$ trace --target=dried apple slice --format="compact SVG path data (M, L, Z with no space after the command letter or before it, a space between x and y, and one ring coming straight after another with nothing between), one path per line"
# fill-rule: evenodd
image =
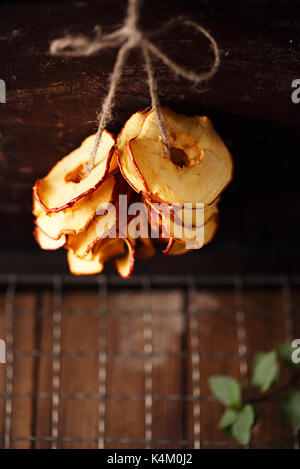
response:
M154 199L172 204L194 203L199 202L208 205L214 202L219 195L231 181L233 169L232 157L222 140L214 129L210 120L206 117L189 117L175 113L166 108L161 109L169 137L172 158L165 154L164 147L159 132L156 115L154 111L149 112L144 121L139 135L128 142L127 149L143 183L147 188L146 192Z
M66 236L61 236L58 240L54 240L50 238L38 228L35 228L34 232L33 233L35 238L41 249L48 250L56 250L62 248L66 243Z
M182 255L191 251L185 247L185 243L182 243L178 241L173 238L170 238L168 243L166 247L163 251L163 254L168 255L174 255L174 256L178 255Z
M135 257L135 251L134 246L131 240L127 239L123 239L124 243L126 247L126 251L125 253L122 257L115 259L114 263L117 270L117 271L121 277L125 279L129 278L132 273L134 267Z
M83 258L90 252L99 241L108 237L115 237L118 229L122 229L120 220L118 219L119 201L119 195L127 195L127 201L129 200L132 192L129 186L119 173L114 176L116 180L116 185L113 194L113 199L112 201L113 205L106 213L100 215L98 211L97 214L92 221L83 232L81 232L76 235L68 235L68 246L78 257ZM100 188L95 191L96 193Z
M85 177L84 172L85 166L88 161L94 145L95 135L91 135L82 142L81 146L59 161L44 178L37 180L33 189L35 197L40 205L47 213L54 212L58 212L74 205L80 199L96 189L104 179L109 170L110 164L114 150L114 137L104 129L95 158L95 165L91 172Z
M192 210L194 209L187 209L183 210L181 209L173 211L171 205L165 204L157 204L153 203L149 204L148 202L148 215L150 224L156 232L160 226L163 238L168 238L172 237L186 242L191 240L195 235L196 226L199 228L209 221L213 216L218 214L218 208L216 203L202 209ZM203 213L196 214L197 210L201 211Z
M34 195L33 198L33 205L32 214L36 217L38 217L46 213L37 201Z
M185 210L181 210L175 211L174 216L174 223L183 223L189 228L197 226L197 210L199 210L199 218L201 219L202 212L202 208L194 209L185 208ZM217 204L219 203L219 197L215 202L203 208L203 219L204 225L214 216L218 214L218 208Z
M67 246L75 253L77 257L84 258L94 247L98 241L108 236L111 231L115 228L117 221L116 217L114 212L109 211L106 215L100 216L96 216L87 228L86 230L76 235L69 235L68 237ZM99 223L101 220L101 232Z
M174 205L156 202L150 198L148 194L144 194L143 199L151 208L160 214L164 214L165 213L167 217L170 211L173 222L179 224L184 224L188 228L199 225L199 220L203 216L203 220L204 224L213 216L218 213L218 209L217 205L221 199L219 198L212 204L203 208L196 208L196 206L191 208L178 205L179 204ZM197 211L198 213L198 220L197 217ZM202 209L203 211L203 215L202 214Z
M118 162L120 170L123 176L132 188L137 192L145 191L148 190L135 167L133 160L131 159L126 147L129 140L137 136L141 130L142 125L146 116L146 113L142 111L138 111L138 112L134 114L128 119L123 128L117 137L115 154L117 155Z
M196 226L187 223L192 222L193 215L185 216L187 224L186 225L176 222L170 218L162 216L162 223L164 227L163 233L168 233L172 237L179 241L186 243L196 241L197 237L197 230L201 230L204 229L204 244L206 244L206 240L205 236L208 236L208 225L210 220L218 215L218 210L217 206L214 206L209 215L206 221L204 216L204 225L200 225Z
M50 237L54 239L59 239L62 234L68 234L75 235L85 230L91 221L95 216L97 210L100 205L112 202L114 198L114 193L116 186L116 180L115 176L109 176L96 190L82 199L79 200L74 206L59 212L46 214L39 216L36 221L37 226Z
M168 243L166 247L163 251L164 254L169 255L181 255L187 253L192 249L186 249L186 243L174 238L170 238ZM217 230L218 226L218 214L215 214L204 226L204 242L203 246L196 247L196 243L194 248L198 249L209 243L213 238Z
M165 226L162 222L162 218L161 213L155 210L151 210L151 206L147 203L146 206L148 214L148 220L150 227L151 232L151 236L150 237L155 239L157 240L160 238L166 239L170 238L169 234L165 228Z
M100 257L100 252L93 256L91 254L84 259L79 258L71 251L73 250L68 250L67 254L67 258L69 267L71 273L75 275L89 275L101 273L104 267L104 263L102 261Z
M153 204L147 204L149 222L155 237L158 237L158 232L161 238L168 239L173 238L182 243L189 243L197 240L197 230L203 229L204 226L214 217L218 215L218 208L216 204L214 204L204 209L204 225L193 225L193 223L198 221L195 214L192 214L193 210L187 210L184 214L186 225L185 225L176 218L176 223L172 215L172 210L170 214L167 205L162 213L158 208L160 206ZM182 212L180 216L184 216ZM179 216L179 212L177 212L178 216Z

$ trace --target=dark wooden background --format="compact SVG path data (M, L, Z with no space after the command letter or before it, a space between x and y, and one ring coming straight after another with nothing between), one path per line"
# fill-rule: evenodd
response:
M161 273L211 271L297 271L300 257L298 230L300 224L298 171L300 106L291 102L291 82L300 76L300 4L296 1L216 1L144 0L142 12L142 25L146 30L155 28L174 16L183 15L204 25L215 36L221 51L221 66L217 75L204 87L197 89L184 80L175 78L161 62L155 60L155 72L158 80L161 102L180 112L208 114L231 149L235 162L235 180L224 195L221 207L221 227L213 243L202 251L179 260L156 258L151 262L138 264L137 271L157 272ZM32 237L31 188L36 178L46 173L58 159L80 143L82 139L95 130L95 117L108 88L108 78L116 56L116 50L106 50L91 58L54 58L47 55L50 41L67 33L91 33L96 25L101 25L105 31L111 31L121 24L127 4L123 0L65 1L2 1L0 7L0 76L7 84L7 104L0 104L0 271L65 271L64 253L42 253L35 245ZM136 51L132 53L119 88L111 129L116 132L131 113L150 104L141 55ZM198 71L208 68L212 59L206 40L186 28L179 27L157 38L156 44L181 64Z

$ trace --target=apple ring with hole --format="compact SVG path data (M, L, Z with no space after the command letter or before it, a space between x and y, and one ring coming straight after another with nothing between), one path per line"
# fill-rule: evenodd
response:
M34 196L39 204L46 213L55 212L59 212L74 205L78 200L97 189L109 171L112 172L117 169L117 159L113 158L115 140L111 133L104 130L102 134L100 142L95 158L95 164L90 173L85 176L85 168L87 164L94 146L95 139L95 135L91 135L82 142L81 146L60 160L50 171L46 177L37 180L33 189Z
M214 202L231 181L233 173L233 163L231 155L221 138L215 130L209 118L197 116L191 117L175 113L167 108L161 108L162 114L168 135L171 156L166 154L160 134L155 111L151 110L145 118L139 135L127 142L127 150L138 174L150 198L155 201L165 202L169 204L202 203L207 206ZM128 179L134 188L134 183L128 174Z

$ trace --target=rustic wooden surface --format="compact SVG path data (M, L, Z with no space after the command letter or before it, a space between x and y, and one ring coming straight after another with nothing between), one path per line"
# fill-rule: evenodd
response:
M250 269L261 259L269 270L292 270L300 260L298 237L300 223L297 161L299 125L299 106L291 102L291 82L299 76L300 56L300 2L267 0L242 2L234 0L218 1L174 0L165 2L144 0L142 27L149 29L162 25L172 16L182 14L206 26L218 41L221 52L221 67L214 79L203 89L192 88L185 80L175 79L164 65L155 60L155 71L162 103L182 112L208 114L232 151L236 167L234 181L223 197L221 228L212 249L217 258L214 264L224 269L244 252L244 259L235 267ZM92 33L95 24L101 24L106 32L113 30L122 22L126 3L122 0L94 0L89 2L57 1L42 2L20 2L2 1L0 7L0 42L1 78L7 83L7 104L0 104L0 260L0 270L25 270L30 258L35 272L43 269L44 262L52 271L65 269L64 257L48 252L40 258L32 237L31 188L36 178L46 173L58 159L80 143L82 139L95 130L95 117L108 88L108 78L116 56L116 50L103 51L95 57L67 59L50 57L48 51L50 41L67 33ZM141 57L138 52L133 52L125 69L116 101L111 128L116 133L131 113L150 104ZM201 70L208 67L212 59L206 40L183 28L178 28L157 38L157 45L186 67ZM193 271L209 270L211 262L198 253L191 262ZM149 266L149 272L164 267L164 261L157 259ZM22 261L19 250L27 248L27 257ZM187 272L190 262L182 259L181 264Z
M138 290L130 291L125 289L109 291L107 305L107 316L98 317L99 297L96 289L64 289L62 309L62 348L60 382L59 429L59 448L97 448L99 400L94 397L98 390L98 362L99 334L106 339L107 360L105 435L105 448L144 448L145 418L144 330L143 313L145 306L145 295ZM153 381L152 448L193 447L193 415L191 357L191 334L190 323L186 313L189 302L181 289L170 288L165 290L152 290L151 297L146 298L152 309ZM42 439L51 436L51 414L53 323L53 298L50 289L18 289L14 301L14 370L11 437L17 438L10 443L12 448L49 448L51 443ZM201 441L204 448L236 448L237 444L217 428L217 423L223 408L211 398L207 380L210 375L219 373L228 374L240 379L240 362L238 354L236 295L232 288L198 288L196 300L200 364L200 403ZM266 288L248 287L244 297L247 357L249 370L254 352L271 349L287 335L282 289L278 287ZM251 448L293 447L296 441L288 427L283 425L275 400L257 406L261 418L253 433ZM0 365L0 438L4 436L6 373L5 365ZM292 302L294 337L300 337L300 289L293 289ZM3 291L0 296L0 338L6 338L5 298ZM86 397L78 399L78 393L84 393ZM285 373L279 385L288 378ZM92 440L86 443L79 440L87 438ZM30 441L29 437L36 437L37 441ZM179 446L181 440L188 442ZM65 436L70 441L62 441Z

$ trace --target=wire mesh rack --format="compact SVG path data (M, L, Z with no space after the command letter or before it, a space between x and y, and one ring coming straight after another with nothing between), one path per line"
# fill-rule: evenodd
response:
M173 276L133 277L126 282L114 276L101 276L86 278L59 276L10 275L0 277L0 338L6 342L6 364L0 364L0 445L4 448L237 448L238 444L216 427L223 409L210 394L207 382L210 375L218 373L229 374L240 380L247 395L252 357L258 350L270 350L278 341L300 336L300 277L280 275L266 276ZM250 448L299 448L299 435L285 426L281 420L275 398L259 405L260 420L253 433Z

